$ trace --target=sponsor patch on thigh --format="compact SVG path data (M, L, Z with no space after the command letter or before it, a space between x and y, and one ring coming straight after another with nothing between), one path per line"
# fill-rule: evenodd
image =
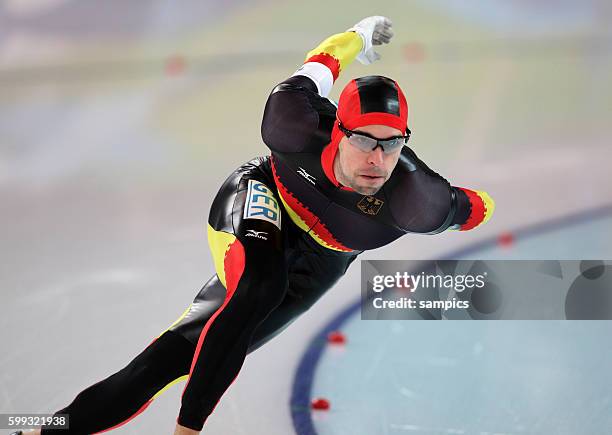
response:
M281 229L281 213L278 202L275 198L272 191L264 183L252 179L248 181L248 187L243 219L258 219L267 221L272 223Z

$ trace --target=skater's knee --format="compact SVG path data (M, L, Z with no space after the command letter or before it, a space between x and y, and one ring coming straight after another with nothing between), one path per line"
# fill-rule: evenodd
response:
M109 393L122 390L120 387L113 390L114 386L129 385L156 385L176 378L188 373L195 346L184 337L172 331L165 331L162 335L155 339L149 346L122 369L109 377L106 384L111 386Z

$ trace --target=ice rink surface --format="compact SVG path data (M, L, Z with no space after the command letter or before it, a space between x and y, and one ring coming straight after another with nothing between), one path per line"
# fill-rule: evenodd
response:
M363 321L360 316L360 297L352 305L332 318L311 342L299 365L292 392L292 412L299 434L338 434L342 433L419 434L605 434L612 425L611 403L612 379L609 372L612 349L606 339L612 332L610 321L470 321L425 322L398 320ZM514 231L512 244L502 243L496 238L443 255L448 258L479 260L530 260L546 258L553 246L558 260L575 259L575 252L579 250L589 259L609 259L612 254L612 233L606 230L612 223L612 205L550 221L547 226L531 225ZM326 398L330 405L330 411L302 412L311 398ZM581 276L580 264L566 262L559 270L570 277ZM329 342L328 334L339 330L347 341L340 345ZM595 297L582 287L584 298ZM532 291L543 284L534 279Z
M206 242L205 227L210 201L227 175L244 161L267 152L258 132L268 91L298 68L307 52L328 36L346 29L363 17L377 13L392 18L396 35L391 45L381 49L382 61L368 67L354 63L340 76L330 96L335 99L346 82L359 75L381 74L396 78L408 96L412 149L430 166L458 186L487 191L496 200L496 213L490 222L473 232L404 237L388 246L362 254L362 259L437 259L531 224L542 224L611 204L612 8L604 1L568 2L493 1L478 7L468 1L388 1L375 8L370 2L212 2L131 1L13 0L0 3L0 345L0 412L50 413L68 404L78 392L123 367L181 314L214 270ZM483 322L400 322L366 322L351 320L345 356L323 355L312 380L314 393L334 396L332 410L313 415L317 434L470 433L609 433L610 417L604 410L612 377L603 364L610 355L608 323L513 322L509 327ZM289 399L300 361L314 336L359 297L360 273L357 261L338 285L286 331L252 355L208 421L203 434L295 434ZM525 239L505 251L490 247L472 253L476 258L611 259L610 217L590 220ZM180 404L181 383L157 398L145 412L113 434L169 434L173 429ZM469 404L491 407L497 389L508 394L495 425L474 420ZM494 364L510 352L504 341L522 345L510 374ZM507 404L523 382L537 405ZM486 368L491 390L474 391L474 367ZM479 353L480 365L465 365L477 343L490 352ZM544 348L557 353L553 366L537 357ZM571 393L582 399L575 409L561 399ZM353 377L370 379L357 388L345 382ZM449 360L468 377L452 377ZM550 382L534 385L533 377L544 372ZM529 329L533 339L515 343ZM366 356L353 343L375 351ZM572 355L565 367L559 362L563 355ZM374 373L386 373L379 383Z

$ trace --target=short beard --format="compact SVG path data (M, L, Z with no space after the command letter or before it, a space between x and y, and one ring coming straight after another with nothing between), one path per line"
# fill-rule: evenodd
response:
M379 188L378 188L362 186L354 185L356 186L348 186L354 189L353 190L360 194L369 196L374 195L381 189Z
M363 195L370 196L376 194L380 190L382 186L378 188L366 186L361 186L355 183L353 179L345 174L343 170L342 166L340 162L338 162L337 168L340 175L341 175L342 181L341 183L346 186L352 188L356 192Z

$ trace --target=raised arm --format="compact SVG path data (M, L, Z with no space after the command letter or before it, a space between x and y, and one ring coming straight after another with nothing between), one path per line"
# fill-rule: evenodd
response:
M272 90L265 107L261 130L263 140L271 150L282 152L301 152L311 141L312 135L319 131L320 123L332 121L335 116L335 106L326 98L339 75L355 58L366 65L381 57L373 50L373 46L388 43L393 35L390 20L384 17L374 16L363 19L345 32L330 36L307 54L305 61L292 76L279 84Z

